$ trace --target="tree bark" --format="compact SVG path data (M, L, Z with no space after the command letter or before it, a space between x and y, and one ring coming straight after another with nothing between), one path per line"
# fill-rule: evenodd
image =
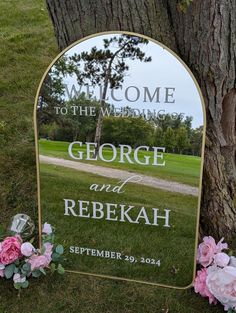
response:
M76 40L93 33L112 30L125 30L147 35L161 42L176 52L190 68L197 79L203 94L206 107L207 129L201 211L201 234L211 235L217 238L224 237L228 240L232 240L236 233L236 127L235 118L236 112L236 76L235 72L236 60L236 0L194 0L185 13L178 10L178 0L68 0L64 1L52 0L47 0L48 9L53 23L58 44L61 50Z
M61 50L80 38L87 36L93 33L116 30L122 30L131 31L146 35L158 39L172 49L176 50L174 35L169 22L168 13L161 1L151 0L105 0L67 0L69 1L46 0L49 13L53 23L58 44Z
M170 20L175 31L175 36L179 54L193 72L197 79L203 93L206 107L207 126L204 169L202 201L201 208L201 233L209 234L219 237L225 237L229 239L233 239L236 231L236 194L235 190L236 186L236 126L235 122L236 114L236 75L235 71L236 61L236 2L232 0L227 1L221 0L194 1L185 15L177 10L174 1L169 0L167 7L170 13Z

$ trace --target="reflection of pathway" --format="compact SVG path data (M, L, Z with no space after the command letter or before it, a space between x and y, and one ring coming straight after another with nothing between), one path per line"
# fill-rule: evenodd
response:
M106 177L118 179L123 181L130 177L134 175L138 175L142 177L142 180L136 183L143 185L161 189L166 190L170 192L175 192L184 194L189 195L198 196L198 188L176 182L168 181L161 179L153 177L118 169L93 165L76 161L74 161L58 158L40 155L40 160L42 163L46 163L70 168L81 171L95 174Z

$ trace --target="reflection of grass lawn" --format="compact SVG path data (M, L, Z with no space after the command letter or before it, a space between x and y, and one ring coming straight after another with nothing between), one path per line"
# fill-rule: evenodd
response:
M137 263L132 265L124 261L108 260L89 256L84 258L77 255L68 255L68 268L84 271L162 283L169 285L186 286L190 284L192 279L197 203L197 198L173 193L165 192L152 188L131 184L127 185L124 193L120 194L89 191L89 187L93 183L101 184L110 183L115 185L116 181L98 176L51 165L41 165L41 187L43 215L43 219L48 221L57 227L61 239L67 248L71 245L122 252L139 258L143 257L161 259L161 267ZM64 216L64 198L79 200L94 201L132 205L139 210L143 205L148 210L154 207L161 211L165 208L171 209L170 218L171 229L162 227L164 221L160 219L160 226L150 226L142 224L134 224L101 220ZM173 274L173 267L178 269L177 273Z
M170 154L166 153L164 156L167 165L163 167L159 166L146 165L132 164L125 163L125 164L118 163L117 161L110 163L103 162L99 160L97 161L84 161L96 165L100 165L110 167L127 170L161 178L167 180L175 181L195 186L199 186L200 166L201 160L199 157L182 155L174 154ZM40 140L39 142L40 154L61 158L68 159L72 160L68 153L68 147L69 143L65 142ZM108 159L112 152L107 149L104 154L104 157ZM145 152L146 156L147 154L151 155L151 151L150 153ZM141 157L144 153L144 152L140 152ZM85 147L81 149L85 151Z

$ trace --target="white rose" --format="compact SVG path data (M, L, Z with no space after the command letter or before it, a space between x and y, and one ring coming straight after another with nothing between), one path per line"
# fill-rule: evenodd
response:
M214 257L214 262L217 266L224 267L228 265L230 260L230 257L225 253L220 252L222 253L217 253Z
M48 223L44 223L42 231L42 233L48 234L48 235L52 233L52 228L50 224Z
M21 276L21 275L17 273L18 274L14 274L13 279L14 283L22 283L26 281L26 277L25 276Z
M26 242L22 244L21 247L21 253L25 256L29 257L30 256L34 253L35 249L33 245L29 242Z
M210 267L207 273L206 285L210 291L214 296L216 298L224 305L225 310L232 308L232 309L236 309L236 291L235 293L236 285L236 268L231 266L227 266L223 268L215 267Z
M232 256L230 257L230 261L229 265L233 267L236 267L236 257Z

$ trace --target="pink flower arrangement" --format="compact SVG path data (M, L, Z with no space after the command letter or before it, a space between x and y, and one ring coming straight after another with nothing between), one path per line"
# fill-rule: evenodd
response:
M207 269L205 268L202 269L198 271L197 270L197 275L195 279L194 285L194 289L196 293L199 293L202 297L206 297L209 298L209 302L210 304L212 303L216 304L217 300L216 299L213 295L208 288L206 284L207 273Z
M198 250L197 258L197 262L203 266L203 267L207 267L208 266L212 263L214 258L216 254L221 252L223 249L227 249L228 247L229 246L225 243L221 243L223 242L223 238L217 245L214 238L210 236L209 237L205 237L203 238L203 242L199 245Z
M203 297L207 297L210 304L216 304L217 300L223 305L225 310L229 312L236 312L236 258L227 254L222 250L228 250L228 245L224 243L222 238L216 245L215 239L210 236L208 237L204 237L198 248L197 259L198 264L202 267L198 271L194 283L194 288L195 292L200 294Z
M60 262L64 259L62 257L64 250L62 246L54 244L54 229L49 223L44 223L42 230L42 249L36 249L31 242L24 242L18 234L10 237L6 237L0 244L0 277L8 279L12 278L16 289L27 288L29 284L28 277L38 277L43 274L46 275L45 269L52 269L52 271L57 270L61 275L65 272Z
M45 250L44 254L39 255L35 254L34 254L29 258L28 263L31 264L31 270L39 269L41 267L43 268L48 267L52 259L51 257L52 253L53 245L50 243L48 242L44 244L44 248Z
M21 257L21 238L18 236L12 236L14 237L9 237L5 238L3 242L0 245L0 263L4 265L7 265L12 263Z

